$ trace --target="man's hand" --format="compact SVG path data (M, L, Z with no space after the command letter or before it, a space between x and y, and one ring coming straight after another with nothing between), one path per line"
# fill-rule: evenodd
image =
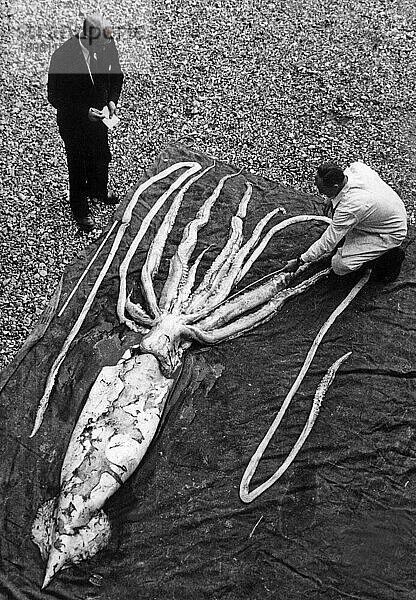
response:
M108 104L109 114L109 118L111 118L116 112L116 104L112 101L111 100Z
M88 116L89 120L94 122L99 121L105 118L105 116L102 111L92 107L89 109Z

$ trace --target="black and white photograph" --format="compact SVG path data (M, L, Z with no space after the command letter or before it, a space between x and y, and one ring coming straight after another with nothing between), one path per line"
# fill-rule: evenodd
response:
M0 177L0 600L416 600L416 4L407 0L0 0L1 48Z

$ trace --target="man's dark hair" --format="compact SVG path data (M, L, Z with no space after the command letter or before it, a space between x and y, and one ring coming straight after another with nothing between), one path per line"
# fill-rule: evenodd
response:
M319 166L317 170L317 174L322 181L325 186L330 187L337 185L341 185L344 180L344 172L339 166L334 163L330 162L326 162Z

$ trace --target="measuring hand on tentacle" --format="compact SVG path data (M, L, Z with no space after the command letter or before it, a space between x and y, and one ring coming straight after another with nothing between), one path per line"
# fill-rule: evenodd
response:
M105 502L127 479L139 465L157 430L167 399L172 391L181 368L184 353L193 343L214 344L240 336L272 318L287 299L302 293L329 273L327 268L290 288L291 282L308 269L302 265L295 273L279 271L255 287L250 286L230 297L231 291L248 272L274 234L296 223L317 221L329 224L330 218L314 215L303 215L282 220L263 235L265 228L276 215L285 211L279 207L269 213L257 224L248 240L244 243L243 227L253 189L248 181L230 225L229 238L199 283L195 286L197 269L208 249L204 249L191 264L199 232L209 221L212 209L224 188L233 179L243 178L240 173L228 174L221 179L183 231L182 238L170 262L169 272L159 298L157 298L153 282L158 271L166 243L186 193L197 181L201 181L214 165L204 169L197 163L176 163L140 185L127 207L104 265L72 329L52 367L40 405L32 435L40 428L57 373L93 302L96 294L118 250L138 199L145 190L180 170L186 169L157 200L144 219L120 266L120 284L117 305L119 321L138 334L137 344L126 353L116 365L103 368L95 381L72 435L62 468L59 494L40 508L33 527L33 538L47 564L44 587L60 569L90 557L107 544L110 534L109 521L102 509ZM127 292L127 280L129 265L154 217L175 191L175 196L149 248L141 273L143 305L133 302ZM324 387L328 386L340 362L332 367ZM250 476L243 488L246 495L253 470L250 466ZM321 400L325 390L321 386L318 393Z

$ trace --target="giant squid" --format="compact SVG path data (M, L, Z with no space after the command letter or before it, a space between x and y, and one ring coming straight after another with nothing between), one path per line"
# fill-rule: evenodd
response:
M274 234L293 224L311 221L331 222L326 216L302 215L285 219L274 225L264 234L265 228L276 215L284 213L284 209L276 208L263 217L245 242L243 228L253 186L245 180L245 191L231 220L228 239L197 285L197 272L207 247L191 262L200 230L209 222L212 208L229 179L244 176L240 173L228 174L222 178L182 232L182 238L170 262L169 272L160 295L156 295L154 284L166 243L186 192L215 165L203 169L197 162L184 162L172 165L141 184L126 207L109 254L80 314L51 369L37 415L33 435L41 425L57 373L91 306L100 285L117 251L139 197L146 189L177 171L183 172L156 201L144 219L120 266L117 311L118 321L137 334L137 343L125 353L116 365L103 367L93 385L71 437L61 470L59 494L41 506L33 524L32 536L47 564L43 587L47 585L59 570L91 557L109 542L110 522L102 506L137 468L156 433L167 400L173 389L186 352L194 342L206 345L217 344L241 335L271 319L287 300L303 292L329 273L328 267L302 281L299 276L308 268L302 265L295 273L279 271L236 293L230 293L248 272ZM127 276L130 262L156 214L173 194L173 199L150 245L141 272L142 303L134 302L127 292ZM323 397L345 355L331 367L318 390L315 414ZM242 500L248 503L265 488L250 496L248 485L256 465L251 464L240 491ZM351 293L341 312L366 281L365 278ZM319 342L317 338L307 366L306 371ZM309 433L311 425L307 425L302 438Z

